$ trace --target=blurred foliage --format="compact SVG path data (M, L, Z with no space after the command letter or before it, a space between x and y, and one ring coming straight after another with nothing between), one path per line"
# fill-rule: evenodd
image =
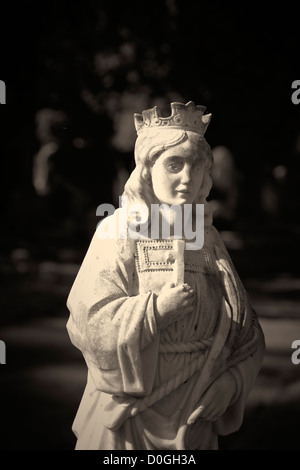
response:
M133 168L133 149L135 138L132 114L158 104L167 115L169 101L192 101L207 106L207 111L213 113L213 119L207 132L207 138L211 146L225 145L231 152L240 175L239 212L243 219L271 217L293 217L294 211L290 209L290 201L296 201L297 176L299 153L296 144L300 128L299 110L291 102L291 82L297 78L297 16L287 9L272 5L272 12L245 3L232 5L228 2L167 0L146 2L136 1L123 2L94 0L72 1L47 0L42 2L30 1L7 5L5 36L7 47L3 52L1 77L7 84L7 106L1 107L2 129L7 139L1 172L4 176L1 191L6 203L2 213L7 223L1 231L9 244L11 230L20 245L28 238L38 243L39 237L52 236L68 243L75 239L81 242L89 237L96 224L95 211L99 203L108 202L116 204L116 176L122 171L123 178ZM33 168L38 154L44 163L44 193L34 186ZM270 211L263 199L269 190L275 202ZM279 166L286 168L285 176L278 179L273 169Z

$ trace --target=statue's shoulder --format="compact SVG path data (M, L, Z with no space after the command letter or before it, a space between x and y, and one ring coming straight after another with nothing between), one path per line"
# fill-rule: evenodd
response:
M205 243L205 247L209 249L212 254L214 258L218 259L221 257L226 259L232 263L231 258L219 232L215 226L214 225L210 225L210 226L206 228L205 235L204 234Z
M114 260L124 261L133 259L136 249L136 241L128 237L125 228L120 226L120 211L118 208L114 213L101 221L98 225L92 240L91 245L96 252L100 255L103 261L107 259L111 262Z
M211 225L207 227L206 226L204 235L205 245L207 246L214 247L215 245L219 246L222 245L222 240L219 232L214 225Z

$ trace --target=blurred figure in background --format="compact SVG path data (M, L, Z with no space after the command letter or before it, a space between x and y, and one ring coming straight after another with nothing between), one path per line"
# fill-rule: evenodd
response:
M32 179L34 188L37 194L41 199L40 216L40 225L57 238L75 236L80 240L88 234L88 219L92 204L94 182L89 174L91 165L86 165L86 176L82 172L82 159L86 162L88 157L95 159L95 153L86 151L88 146L84 138L73 135L70 120L65 112L49 108L43 108L36 113L36 135L40 143L40 148L33 158Z
M214 220L218 220L218 222L224 225L233 222L236 216L238 197L238 177L237 172L232 154L228 148L224 146L218 146L211 150L213 151L214 164L212 170L212 174L213 186L212 190L211 203L213 207L214 215Z
M228 249L239 249L244 245L239 235L233 231L237 215L239 196L239 176L235 164L233 156L229 149L225 146L220 145L212 149L214 163L212 168L211 175L213 183L211 192L210 201L213 211L214 223L219 230L223 241L226 245Z
M59 126L64 126L67 121L67 117L65 113L59 110L46 108L38 111L35 116L36 128L36 136L40 143L40 148L34 157L33 162L33 174L32 172L33 183L36 193L40 196L47 196L51 191L51 182L50 178L51 174L51 157L59 150L60 144L60 139L57 131Z

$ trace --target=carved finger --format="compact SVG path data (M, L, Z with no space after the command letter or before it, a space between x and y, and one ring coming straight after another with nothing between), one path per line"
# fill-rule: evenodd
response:
M205 408L203 405L201 405L191 414L187 421L188 426L189 425L191 425L199 418L200 418L202 413Z

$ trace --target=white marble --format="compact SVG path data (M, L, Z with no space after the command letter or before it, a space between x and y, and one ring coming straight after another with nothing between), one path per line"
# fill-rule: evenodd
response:
M197 246L194 238L178 237L176 214L170 222L170 237L163 240L161 226L156 227L157 238L150 238L151 217L148 221L149 231L143 232L140 239L111 237L105 238L96 231L68 298L69 317L67 328L72 343L81 350L88 368L88 381L73 426L77 440L76 449L99 449L103 450L126 449L218 449L218 435L225 435L236 431L242 423L246 401L262 363L264 348L264 338L257 317L250 304L248 297L218 232L212 224L212 212L206 200L211 187L212 152L204 137L211 116L204 114L205 108L190 102L186 104L172 103L170 117L162 117L156 107L134 116L138 136L135 147L135 167L126 184L123 194L130 204L145 204L150 211L152 204L179 204L183 211L186 204L192 204L191 229L196 227L196 204L204 204L204 218L202 222L204 241L202 246ZM121 207L99 225L103 232L110 233L110 227L117 224L125 209ZM192 245L194 249L184 249Z

